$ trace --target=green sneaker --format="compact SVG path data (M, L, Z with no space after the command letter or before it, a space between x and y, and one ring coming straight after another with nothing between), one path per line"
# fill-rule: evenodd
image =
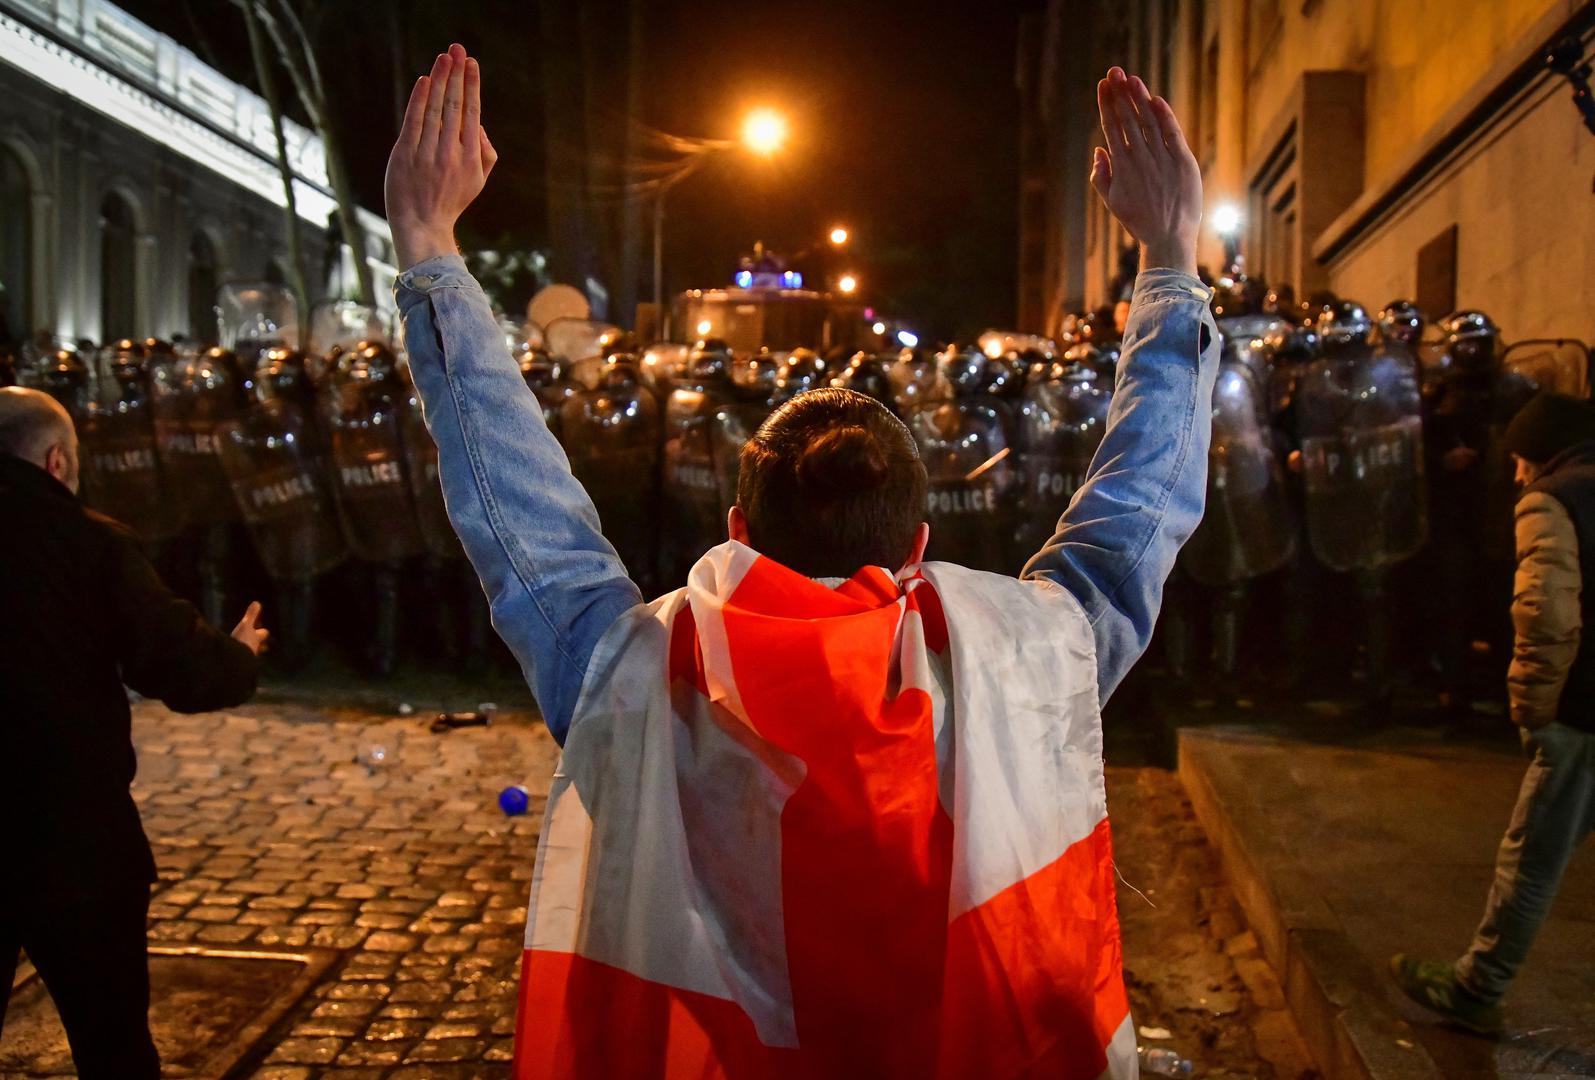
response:
M1442 1017L1449 1023L1483 1036L1498 1036L1504 1027L1501 1005L1484 1002L1472 995L1458 983L1452 965L1446 963L1413 959L1403 954L1397 954L1391 958L1389 966L1392 977L1397 985L1411 1000Z

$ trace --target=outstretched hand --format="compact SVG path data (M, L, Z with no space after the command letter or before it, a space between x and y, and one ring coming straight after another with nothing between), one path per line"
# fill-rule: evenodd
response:
M1106 147L1096 149L1089 180L1111 212L1142 246L1142 268L1166 267L1196 273L1196 240L1202 214L1202 180L1200 170L1171 107L1162 97L1152 97L1140 77L1128 77L1120 67L1113 67L1098 85L1098 101Z
M253 601L248 607L244 615L231 634L233 638L246 646L257 656L264 650L270 635L269 631L257 625L257 621L261 612L261 605L259 601Z
M399 135L389 159L385 181L385 202L399 263L404 270L431 256L455 253L454 227L460 215L480 193L498 157L481 123L479 64L457 43L437 58L430 74L418 79L412 91Z

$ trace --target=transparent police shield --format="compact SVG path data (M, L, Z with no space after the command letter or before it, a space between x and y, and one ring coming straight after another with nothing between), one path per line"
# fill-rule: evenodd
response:
M326 299L317 302L311 307L309 336L306 346L306 361L312 384L318 385L340 354L365 341L391 341L387 318L377 308L346 299Z
M189 351L151 362L150 379L158 455L172 489L182 500L189 525L209 526L237 520L239 511L220 458L218 427L241 417L249 387L236 357L228 350L218 347L201 351Z
M738 358L732 361L729 371L727 399L715 413L710 433L711 450L721 522L735 501L740 472L740 455L743 447L783 399L780 379L786 356L765 351L746 358Z
M543 330L543 347L558 361L567 366L590 358L605 356L622 335L622 331L614 325L587 319L559 318L551 321Z
M1009 354L1034 353L1049 361L1059 358L1059 347L1053 339L1042 336L1014 331L990 329L981 334L976 340L976 349L988 357L994 359Z
M632 579L648 590L653 586L660 515L659 461L661 425L660 408L652 393L643 386L634 357L625 354L585 361L573 373L573 379L581 388L561 408L561 429L571 469L597 508L603 533L618 552Z
M406 397L405 404L399 415L399 427L406 465L406 478L413 498L419 528L426 552L438 558L453 559L465 557L463 550L448 518L443 496L437 447L425 425L421 404L406 362L401 358L397 369Z
M301 363L268 353L253 380L253 400L238 417L218 425L219 458L237 507L268 576L280 583L305 584L342 562L348 553L326 482L327 471L307 408L303 405L305 376Z
M146 370L146 349L133 341L120 341L102 351L100 374L86 414L79 423L80 455L85 501L95 509L131 527L145 542L158 542L174 536L184 524L183 506L170 493L157 452L153 410Z
M672 391L665 408L662 459L664 518L660 544L661 586L668 588L685 582L687 572L703 553L725 539L725 519L721 509L721 489L716 475L713 447L717 413L732 400L729 372L730 358L724 351L696 351L684 379Z
M1520 376L1543 390L1587 400L1591 393L1590 348L1584 342L1574 339L1532 339L1513 343L1503 353L1501 364L1504 371Z
M419 554L425 549L411 488L401 427L410 408L411 390L398 371L394 355L384 344L369 342L343 354L321 389L321 413L329 444L336 501L354 554L364 561L391 565Z
M1297 394L1309 543L1316 557L1330 569L1342 572L1383 569L1415 554L1427 540L1428 526L1419 375L1414 357L1404 348L1353 346L1336 350L1310 365L1297 386Z
M659 342L644 350L639 362L639 377L644 387L654 394L662 408L674 388L689 370L691 351L690 346L683 343Z
M1019 406L1016 438L1018 482L1014 556L1023 562L1036 552L1054 535L1059 518L1083 482L1105 430L1112 393L1111 383L1104 384L1090 368L1074 364L1054 364L1045 376L1032 379Z
M1213 391L1212 434L1208 463L1208 485L1203 519L1182 553L1182 563L1197 582L1212 587L1228 587L1260 576L1282 567L1295 554L1295 524L1287 496L1283 472L1272 435L1264 420L1265 396L1250 367L1236 359L1234 350L1227 348Z
M560 437L560 413L564 403L578 389L565 377L565 367L540 345L529 345L515 356L525 382L539 403L545 423L556 438Z
M261 281L241 281L225 284L218 290L216 305L220 346L233 352L244 371L253 372L263 359L267 348L280 347L297 350L301 345L297 303L292 292L283 286Z
M930 541L925 558L958 563L976 569L1010 574L1014 569L1011 550L1019 472L1011 457L1008 410L1002 402L985 395L971 395L940 402L927 402L911 410L904 419L916 441L927 472L927 519L930 525Z
M929 405L950 401L955 393L936 357L921 350L903 349L890 364L887 371L895 410L903 419Z

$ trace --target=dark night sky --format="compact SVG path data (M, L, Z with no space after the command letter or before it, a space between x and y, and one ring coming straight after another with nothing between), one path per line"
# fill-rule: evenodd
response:
M660 0L644 4L639 119L675 134L734 138L746 107L770 103L791 114L794 132L788 150L768 161L726 153L669 196L666 241L667 290L727 284L738 255L758 240L789 255L821 243L831 223L846 223L858 239L846 262L865 281L866 299L944 338L1013 322L1017 238L1017 113L1014 73L1018 14L1035 0L930 5L914 0L736 3L719 0ZM536 0L458 0L453 4L324 0L317 37L362 202L380 210L382 169L394 129L397 66L404 90L448 41L457 40L481 58L484 74L484 121L501 153L500 167L461 230L465 242L508 239L525 247L548 244L540 55L574 48L570 41L542 41ZM189 44L231 76L254 85L241 18L226 0L121 0L135 15ZM583 63L601 80L605 64L624 64L626 41L593 41L589 35ZM833 269L810 260L803 270Z

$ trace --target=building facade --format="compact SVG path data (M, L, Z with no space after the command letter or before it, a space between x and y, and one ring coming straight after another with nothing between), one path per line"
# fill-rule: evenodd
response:
M1465 307L1491 312L1510 339L1566 336L1595 341L1595 295L1580 285L1595 268L1595 141L1570 99L1569 83L1545 64L1550 46L1571 36L1582 55L1595 35L1595 4L1585 0L1147 0L1112 5L1086 0L1051 0L1020 47L1019 80L1034 136L1023 146L1021 305L1030 329L1052 331L1065 312L1112 302L1128 284L1130 242L1084 184L1096 131L1094 84L1112 63L1137 72L1179 112L1204 173L1208 203L1200 261L1215 273L1226 264L1226 241L1210 227L1219 208L1238 213L1239 229L1229 240L1250 275L1306 293L1323 288L1376 307L1396 298L1413 298L1434 318Z
M0 0L0 316L0 336L18 338L38 332L102 341L123 337L183 335L210 342L216 335L213 301L219 283L244 279L291 280L288 234L271 116L263 100L201 62L190 51L102 0ZM309 286L337 296L352 283L351 253L328 232L334 207L321 140L288 120L286 134ZM385 303L394 274L391 235L381 217L361 210L379 301Z

